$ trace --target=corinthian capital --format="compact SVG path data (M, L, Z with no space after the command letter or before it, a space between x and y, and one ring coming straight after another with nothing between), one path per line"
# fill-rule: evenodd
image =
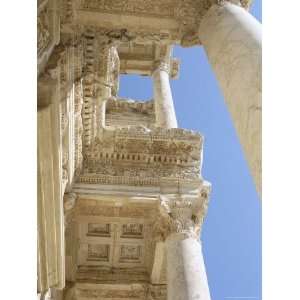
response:
M182 238L191 237L197 239L201 231L203 221L207 211L209 195L211 188L210 183L204 182L199 189L197 195L183 195L179 194L173 195L160 195L160 209L162 218L159 222L161 231L160 233L161 237L165 238L167 237L172 238L176 237Z
M155 71L163 71L167 72L172 79L174 79L178 78L179 68L180 62L178 59L174 58L170 58L169 60L158 60L154 61L153 66L153 71L152 69L153 74Z

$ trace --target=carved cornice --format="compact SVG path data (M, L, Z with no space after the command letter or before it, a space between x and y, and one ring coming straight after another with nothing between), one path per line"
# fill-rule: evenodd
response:
M171 129L155 128L151 130L143 127L129 127L125 128L120 128L113 130L104 130L102 136L98 137L85 152L84 157L84 164L83 175L101 175L121 177L140 177L144 180L151 178L166 178L195 179L199 178L201 162L202 142L202 137L197 133L181 129Z

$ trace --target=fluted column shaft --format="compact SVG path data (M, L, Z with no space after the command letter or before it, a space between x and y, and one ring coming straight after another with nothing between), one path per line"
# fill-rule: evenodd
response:
M225 1L222 5L213 5L206 14L200 24L199 37L220 85L228 108L230 112L253 176L256 184L257 191L261 193L261 24L242 7Z
M169 64L162 61L159 61L152 75L153 78L154 92L155 111L156 117L156 126L164 128L177 128L177 121L173 101L171 89L169 79Z

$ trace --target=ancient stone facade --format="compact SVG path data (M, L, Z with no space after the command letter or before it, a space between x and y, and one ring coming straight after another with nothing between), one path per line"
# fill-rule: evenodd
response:
M124 0L42 0L38 2L37 37L38 75L38 295L41 299L81 300L92 299L165 299L174 300L197 299L206 300L210 298L199 237L208 206L211 187L201 176L203 139L200 133L178 128L169 80L177 78L179 71L179 60L172 56L172 45L192 46L199 44L204 46L220 80L230 109L234 107L233 115L252 169L259 185L260 156L259 141L260 99L255 79L260 70L257 62L250 72L244 69L247 63L260 57L259 31L247 11L249 1L228 1L202 0L196 1ZM137 74L153 77L154 98L145 102L137 100L120 98L118 94L120 74ZM250 74L251 81L238 83L239 73ZM250 139L255 139L258 148L250 148ZM225 29L219 27L218 18L225 24ZM239 67L236 74L232 68L236 62ZM229 36L237 39L234 46ZM230 30L233 25L239 32Z

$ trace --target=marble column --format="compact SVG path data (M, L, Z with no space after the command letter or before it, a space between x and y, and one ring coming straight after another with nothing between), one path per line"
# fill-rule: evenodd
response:
M169 226L170 231L166 239L167 269L167 282L168 300L211 300L210 295L203 257L202 252L201 243L199 239L200 232L204 216L206 213L208 199L209 187L204 187L201 191L200 195L195 197L189 196L161 196L161 205L168 214Z
M155 113L156 115L156 126L164 128L177 128L177 121L173 101L169 79L169 75L170 69L169 63L162 61L158 61L154 70L152 74L153 79L154 91Z
M253 177L256 185L257 191L261 194L261 24L241 6L225 1L225 3L218 5L213 5L206 14L200 24L199 35L200 40L206 51L208 58L215 73L234 123Z
M168 300L207 300L211 299L210 296L208 284L201 247L201 243L196 238L181 234L171 234L166 241L167 261L168 296Z

